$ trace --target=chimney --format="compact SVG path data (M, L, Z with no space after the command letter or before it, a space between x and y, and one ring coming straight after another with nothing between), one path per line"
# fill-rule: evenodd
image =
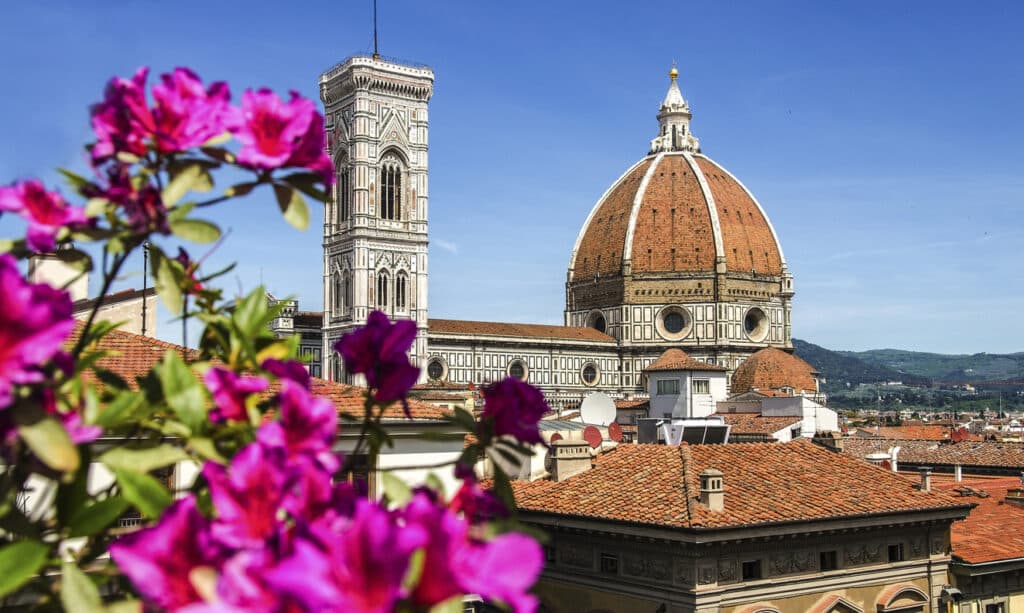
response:
M894 473L898 472L898 465L897 461L898 455L901 449L901 446L896 446L890 449L891 459L891 468Z
M921 491L929 492L931 489L931 483L932 469L929 467L920 467L920 473L921 477L920 488Z
M1013 504L1017 506L1024 506L1024 488L1020 487L1008 488L1005 498L1005 502Z
M720 471L713 468L708 468L700 473L700 502L712 511L724 511L724 486L723 488L724 474Z
M883 462L891 459L888 453L880 452L875 452L877 453L872 453L865 456L865 460L871 464L877 466L882 466Z
M954 474L955 482L962 482L962 465L957 463L954 467Z
M554 442L551 446L552 468L551 472L552 480L558 482L591 469L591 457L589 444L583 440L574 440L562 439Z

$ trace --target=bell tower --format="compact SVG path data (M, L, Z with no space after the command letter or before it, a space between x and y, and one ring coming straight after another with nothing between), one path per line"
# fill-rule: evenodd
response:
M336 184L325 206L323 242L324 264L323 374L333 380L357 384L363 382L345 372L340 356L330 348L343 334L364 324L373 309L383 310L391 319L413 320L417 325L417 336L410 353L414 364L424 367L427 350L428 200L428 103L433 91L434 76L431 68L383 59L376 54L369 56L353 56L323 73L319 81L329 153L335 166Z

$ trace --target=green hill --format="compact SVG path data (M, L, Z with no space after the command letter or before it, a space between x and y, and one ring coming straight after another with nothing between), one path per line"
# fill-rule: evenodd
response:
M867 361L850 352L833 351L811 343L793 338L795 353L817 369L825 380L824 391L828 392L851 388L862 383L881 383L899 380L908 385L926 385L930 382L928 377L918 375L905 370L890 367L886 365Z
M929 378L934 381L963 383L993 381L1024 380L1024 352L1009 354L999 354L981 353L970 355L940 354L891 349L881 349L858 352L838 352L843 355L861 360L867 363Z

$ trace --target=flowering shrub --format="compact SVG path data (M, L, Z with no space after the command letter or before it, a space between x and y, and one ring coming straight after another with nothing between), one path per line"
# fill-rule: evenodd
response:
M296 358L297 339L275 339L267 326L278 314L259 289L237 300L226 300L212 282L226 271L206 275L181 245L173 258L163 248L174 241L215 242L222 236L217 226L196 216L203 209L269 185L286 220L302 230L309 224L306 196L322 202L333 179L331 159L324 153L323 120L311 102L292 92L287 102L269 90L247 91L236 108L226 83L206 84L184 67L162 76L146 96L147 68L126 79L112 78L100 102L91 107L91 179L61 170L82 205L73 205L35 179L0 187L0 211L19 214L28 223L25 237L0 242L0 603L76 610L289 611L459 611L463 595L473 594L517 612L535 611L538 602L529 592L543 565L539 546L514 519L508 478L496 467L493 493L478 484L473 467L483 454L525 452L524 443L540 442L536 423L547 408L538 390L511 378L487 388L481 419L458 409L447 420L475 441L447 466L462 483L450 500L440 488L403 486L387 478L384 498L371 500L355 468L359 457L374 465L382 448L392 442L381 420L389 405L403 403L420 372L407 358L416 327L372 312L365 327L342 338L336 346L350 372L364 375L368 385L354 449L347 455L336 451L339 415L331 401L314 395L308 372ZM148 242L156 290L170 311L204 324L196 351L168 351L149 373L130 382L103 367L101 341L115 326L96 321L97 312L129 256ZM95 266L84 243L103 245L101 298L82 323L72 322L71 300L64 289L26 281L17 260L48 251L86 272ZM185 490L171 491L154 473L188 461L201 467L200 476ZM248 179L214 194L216 172L229 166L248 174ZM121 516L134 509L146 525L128 534L116 527ZM109 484L96 488L97 462L113 476Z

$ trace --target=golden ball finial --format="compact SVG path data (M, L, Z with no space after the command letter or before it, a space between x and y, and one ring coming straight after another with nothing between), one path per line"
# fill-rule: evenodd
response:
M669 72L670 79L674 80L673 81L677 78L679 73L676 67L676 64L674 60L671 68Z

